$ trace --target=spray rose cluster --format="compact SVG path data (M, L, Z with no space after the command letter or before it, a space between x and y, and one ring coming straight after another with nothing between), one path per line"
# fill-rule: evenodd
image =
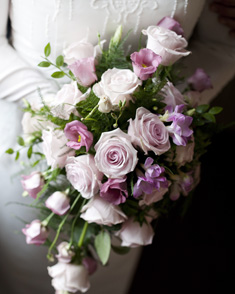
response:
M52 76L59 78L67 75L73 81L64 85L52 101L42 103L40 107L34 108L27 102L26 107L27 119L23 118L23 124L29 124L29 119L38 120L37 128L27 129L28 143L21 144L29 148L28 153L29 158L40 157L34 163L34 170L31 174L22 176L22 186L26 194L33 198L43 213L41 219L35 219L22 230L28 244L49 244L48 259L53 262L57 258L58 262L47 269L57 293L66 293L85 292L90 288L89 275L95 272L98 264L108 263L113 237L120 241L117 251L122 252L128 247L135 247L151 244L154 234L152 224L166 209L161 207L171 206L179 197L187 197L198 183L200 170L199 158L201 154L197 150L203 150L197 128L212 122L216 109L209 110L209 106L200 106L200 101L190 101L189 92L200 92L211 87L209 77L199 68L189 80L183 95L175 86L171 73L177 60L191 53L185 49L187 45L180 24L168 16L156 25L142 31L147 37L146 47L132 53L128 59L123 55L120 27L116 32L107 50L103 48L105 41L101 41L95 46L86 40L79 41L70 45L56 61L57 71ZM49 43L45 49L45 61L38 66L53 66L49 59L51 49ZM45 169L40 169L38 163L44 161ZM38 143L40 152L33 151ZM57 234L50 234L55 229Z

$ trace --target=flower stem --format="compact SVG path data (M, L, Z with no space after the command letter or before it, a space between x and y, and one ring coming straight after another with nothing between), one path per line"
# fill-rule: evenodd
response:
M92 116L95 111L99 106L98 103L90 112L86 117L81 119L83 121L87 119Z
M84 224L82 232L80 238L79 237L78 247L81 248L85 237L88 226L88 222L84 222L86 223Z
M66 214L59 225L59 226L56 232L56 235L50 247L49 246L48 255L49 257L51 254L51 252L55 245L57 241L60 234L60 232L70 213L73 209L78 201L80 197L80 193L75 200L70 208L69 212Z
M43 222L42 220L42 225L46 227L50 221L51 219L51 218L56 214L52 212Z

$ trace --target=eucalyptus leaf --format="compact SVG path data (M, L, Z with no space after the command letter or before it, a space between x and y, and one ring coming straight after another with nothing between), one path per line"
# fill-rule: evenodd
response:
M38 66L41 67L49 67L51 64L50 63L46 61L43 61L39 63Z
M49 56L51 52L51 47L49 42L45 47L44 50L45 57L48 57Z
M11 148L8 149L4 152L8 154L13 154L14 152L15 151Z
M60 71L56 71L58 72L54 72L51 76L51 77L56 78L63 78L65 75L65 73Z
M19 136L18 135L17 143L21 146L25 146L25 143L23 138Z
M196 108L196 112L201 113L201 114L206 112L209 108L209 105L205 104L201 105L200 105Z
M209 111L210 114L215 115L220 113L223 109L222 107L212 107Z
M61 55L57 57L56 61L56 65L59 67L63 66L64 62L64 57Z
M102 231L96 236L95 241L95 248L98 255L103 265L105 265L107 262L109 258L111 246L111 241L110 237L108 233L104 231Z

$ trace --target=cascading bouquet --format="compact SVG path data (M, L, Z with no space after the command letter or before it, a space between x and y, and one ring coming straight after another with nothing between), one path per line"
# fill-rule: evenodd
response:
M110 41L107 49L103 49L104 41L99 40L97 47L84 41L71 44L53 63L49 58L51 50L50 43L44 48L45 58L38 66L43 67L55 66L58 70L51 75L55 78L68 77L71 81L64 84L55 97L41 97L40 102L32 104L26 101L23 120L24 137L18 137L18 145L26 147L32 170L31 174L22 176L24 195L28 195L34 199L32 206L40 209L40 215L23 229L27 244L49 245L48 258L51 262L57 257L58 263L48 268L56 293L86 292L90 286L88 276L95 271L98 262L107 263L111 249L118 253L127 253L129 248L151 244L154 234L153 226L157 218L169 213L174 204L189 198L199 181L200 167L200 156L205 153L215 126L215 115L223 109L200 104L200 93L211 87L210 79L202 69L197 69L194 75L186 80L184 89L181 93L174 85L182 81L175 62L182 57L191 53L185 50L187 42L183 37L183 32L178 22L166 16L157 26L151 26L142 32L147 38L147 46L125 57L123 46L126 39L122 40L122 28L119 27ZM20 151L9 149L7 153L14 154L19 159ZM112 239L120 240L119 245L113 244Z

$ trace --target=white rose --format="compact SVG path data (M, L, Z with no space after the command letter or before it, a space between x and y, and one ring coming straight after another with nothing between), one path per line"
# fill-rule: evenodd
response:
M87 154L74 157L69 157L67 160L65 168L66 168L67 178L76 190L79 191L84 198L88 199L94 196L99 190L99 186L102 179L103 175L98 169L95 164L94 158L91 154Z
M112 69L108 69L101 77L101 81L93 86L93 90L96 96L100 98L107 97L112 105L112 110L115 110L118 106L120 101L122 102L126 101L126 106L132 98L131 94L133 94L137 87L142 84L138 78L135 73L128 69L120 69L114 68ZM102 108L100 106L99 110L102 112Z
M102 51L101 52L105 40L101 41L99 45L94 46L90 43L85 40L80 40L82 41L75 42L68 46L63 52L65 57L64 60L68 65L70 65L74 63L76 61L83 58L93 57L95 58L101 55Z
M152 243L153 235L154 237L154 232L151 225L148 223L143 223L142 226L137 222L132 219L134 218L130 218L124 223L123 224L121 230L116 233L117 236L121 238L122 241L121 246L126 246L134 248L135 247L148 245Z
M73 83L63 85L63 86L60 91L56 94L54 101L51 105L51 111L53 115L63 119L68 120L71 113L78 115L78 114L75 107L77 103L81 101L86 99L89 94L90 90L90 89L85 93L84 94L78 89L76 81L72 82Z
M82 293L86 292L89 288L90 287L90 283L88 277L88 272L84 266L83 265L79 265L67 263L60 263L60 262L55 265L51 267L48 267L48 272L51 277L52 277L52 285L56 291L61 291L57 293L63 293L63 291L66 291L74 293L78 291L81 291Z
M65 133L61 130L55 130L51 127L47 129L49 130L43 130L42 133L42 137L43 141L42 145L43 151L47 161L47 164L53 169L58 168L56 167L62 168L65 166L66 160L68 156L71 156L75 154L75 150L68 148L66 144L68 141L64 134Z
M81 211L82 212L81 217L89 223L97 223L97 224L110 226L124 222L127 218L125 214L123 213L119 207L112 204L111 203L104 200L99 196L95 196L84 206L83 207Z
M187 51L184 49L188 44L185 38L184 38L180 35L176 34L174 31L158 26L149 26L147 29L142 31L143 34L148 36L147 45L146 47L162 57L162 61L161 64L166 66L171 65L181 58L181 57L189 55L191 52Z

